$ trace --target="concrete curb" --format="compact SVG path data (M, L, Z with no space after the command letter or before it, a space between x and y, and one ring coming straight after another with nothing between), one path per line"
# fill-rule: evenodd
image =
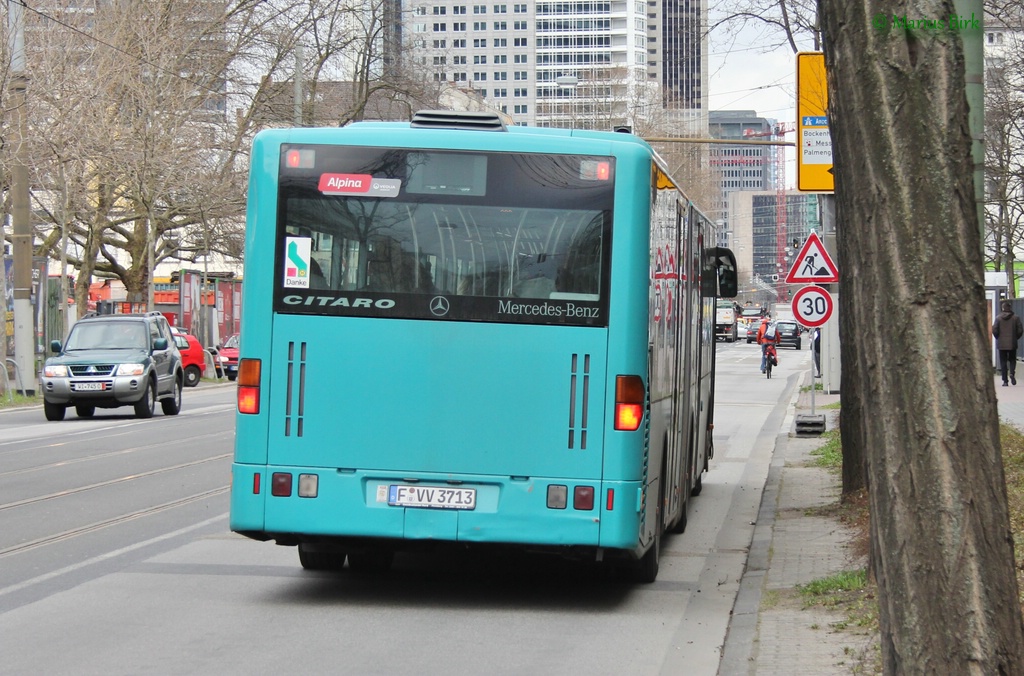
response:
M782 427L777 436L763 491L747 560L747 565L741 580L727 634L718 673L731 676L738 674L751 673L757 639L759 615L763 591L771 560L771 547L785 454L780 451L788 439L788 431L793 423L796 404L800 394L799 387L794 387ZM802 377L797 379L798 383L803 381Z

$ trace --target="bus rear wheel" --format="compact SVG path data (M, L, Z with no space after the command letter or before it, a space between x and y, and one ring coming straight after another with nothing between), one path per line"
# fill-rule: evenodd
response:
M658 501L655 518L655 529L653 541L650 547L640 560L635 563L632 572L634 581L643 584L649 584L655 582L660 568L660 554L662 535L664 530L663 523L663 505L665 492L664 487L664 478L659 483Z
M353 552L348 555L349 566L352 571L358 573L383 573L389 571L393 563L394 555L393 551L381 549L371 549L357 552Z
M332 549L324 549L316 548L304 543L298 545L299 560L302 567L307 570L326 571L338 571L343 569L348 555L344 552Z

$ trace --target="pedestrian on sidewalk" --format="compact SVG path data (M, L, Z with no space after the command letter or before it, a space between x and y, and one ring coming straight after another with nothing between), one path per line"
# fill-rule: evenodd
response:
M1009 301L1003 301L1001 305L1002 312L998 315L992 327L992 333L995 338L999 354L1000 368L1003 386L1008 386L1008 376L1013 385L1017 384L1015 372L1017 357L1018 342L1024 333L1024 325L1019 317L1013 312L1012 305Z

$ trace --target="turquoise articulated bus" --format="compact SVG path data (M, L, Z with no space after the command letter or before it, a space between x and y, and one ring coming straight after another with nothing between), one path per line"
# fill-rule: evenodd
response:
M712 451L716 297L736 295L735 258L729 250L715 247L714 225L693 207L648 143L628 133L510 127L488 114L424 110L409 123L360 122L341 128L268 130L255 137L251 161L230 524L238 534L298 547L300 564L314 569L387 569L398 551L429 547L491 545L538 549L623 567L641 582L656 579L662 533L685 528L689 498L699 493Z

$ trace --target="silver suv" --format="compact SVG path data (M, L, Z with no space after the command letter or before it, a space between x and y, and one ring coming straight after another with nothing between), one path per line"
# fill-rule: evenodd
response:
M93 416L96 408L114 408L132 404L137 418L153 417L155 404L158 400L165 415L177 415L180 411L184 377L180 354L167 321L158 311L143 314L91 315L82 318L74 324L63 346L58 340L51 343L51 351L56 354L45 361L42 377L45 419L52 421L63 420L67 406L74 406L78 417L88 418Z

